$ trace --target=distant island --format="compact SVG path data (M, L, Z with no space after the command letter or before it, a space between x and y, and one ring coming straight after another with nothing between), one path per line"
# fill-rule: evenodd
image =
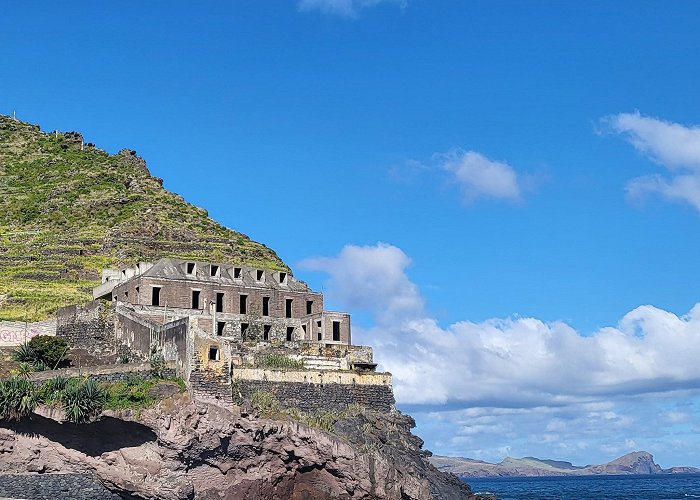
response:
M452 473L460 477L516 477L582 475L633 475L656 474L683 474L700 473L700 469L693 467L675 467L664 469L654 462L652 454L644 451L630 453L604 464L596 465L576 466L569 462L552 460L545 460L532 457L516 458L508 457L499 463L493 463L465 458L438 456L433 456L430 460L439 470Z

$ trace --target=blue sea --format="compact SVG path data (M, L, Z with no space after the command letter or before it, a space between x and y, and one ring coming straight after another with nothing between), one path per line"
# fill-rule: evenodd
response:
M601 476L543 477L513 478L465 478L465 482L469 484L474 492L489 492L501 500L600 500L604 499L627 500L686 500L700 497L700 474L678 475Z

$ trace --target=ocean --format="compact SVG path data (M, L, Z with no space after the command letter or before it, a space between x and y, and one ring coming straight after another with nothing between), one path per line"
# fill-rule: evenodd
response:
M475 478L465 478L465 482L469 484L474 492L488 492L494 495L500 500L595 500L611 499L618 500L686 500L700 497L700 474L684 474L679 475L593 476L539 477Z

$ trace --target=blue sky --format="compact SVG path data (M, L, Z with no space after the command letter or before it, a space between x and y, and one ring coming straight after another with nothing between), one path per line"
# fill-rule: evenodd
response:
M126 146L137 151L169 189L208 209L213 218L274 248L313 287L326 291L329 306L353 313L357 338L374 345L381 365L393 372L400 406L415 415L426 446L436 452L496 460L509 455L536 455L594 464L634 449L648 449L662 465L700 465L699 403L700 312L690 313L698 300L700 261L700 139L697 96L700 67L699 3L690 1L650 2L293 0L214 2L121 2L118 7L77 1L68 5L29 1L6 6L0 20L0 112L53 129L82 131L87 140L113 153Z

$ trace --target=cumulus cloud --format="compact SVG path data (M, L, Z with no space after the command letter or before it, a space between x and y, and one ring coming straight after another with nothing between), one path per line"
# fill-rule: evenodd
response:
M630 199L638 200L649 194L658 194L667 199L692 204L700 213L700 127L683 125L645 116L638 113L622 113L603 118L603 123L613 132L621 135L641 153L668 170L668 175L657 174L639 177L631 180L627 186L627 193Z
M455 150L438 156L441 160L441 167L452 175L453 179L459 186L465 200L469 202L481 197L511 200L518 200L521 196L521 181L513 168L506 163L492 160L477 152L470 151Z
M700 465L700 442L696 432L700 424L700 303L683 317L646 304L623 315L617 324L584 336L566 323L525 317L495 318L479 322L465 320L444 326L428 315L419 289L405 273L412 261L400 248L383 243L372 246L346 246L336 257L307 259L305 267L329 273L327 296L353 312L370 312L374 318L374 327L353 329L355 342L373 346L381 369L392 372L398 404L409 406L429 447L440 453L497 461L508 455L575 460L582 464L608 461L634 449L649 449L666 466L682 464Z
M305 11L318 10L326 14L337 15L337 16L353 18L357 16L360 10L383 3L392 3L400 5L403 8L406 4L406 0L299 0L297 8L301 11Z
M406 268L410 266L411 260L404 252L395 246L380 243L375 246L359 246L349 245L343 248L339 255L331 258L323 257L306 259L300 263L300 267L315 271L322 271L329 274L328 293L348 308L369 310L382 323L392 323L402 318L421 317L423 309L423 301L415 284L411 282L405 272Z
M425 313L423 300L417 287L405 273L411 259L399 248L382 243L375 246L346 246L337 257L309 259L304 263L305 267L326 272L330 275L328 294L336 301L352 309L362 308L374 314L376 326L357 330L356 338L375 345L377 356L383 367L394 374L396 395L399 402L411 404L435 404L456 403L487 406L557 406L588 401L596 398L687 389L700 385L700 303L683 317L648 305L641 306L624 315L617 325L605 328L586 336L562 322L549 322L535 318L494 318L482 322L462 321L444 327ZM426 390L425 380L430 380L430 390Z

